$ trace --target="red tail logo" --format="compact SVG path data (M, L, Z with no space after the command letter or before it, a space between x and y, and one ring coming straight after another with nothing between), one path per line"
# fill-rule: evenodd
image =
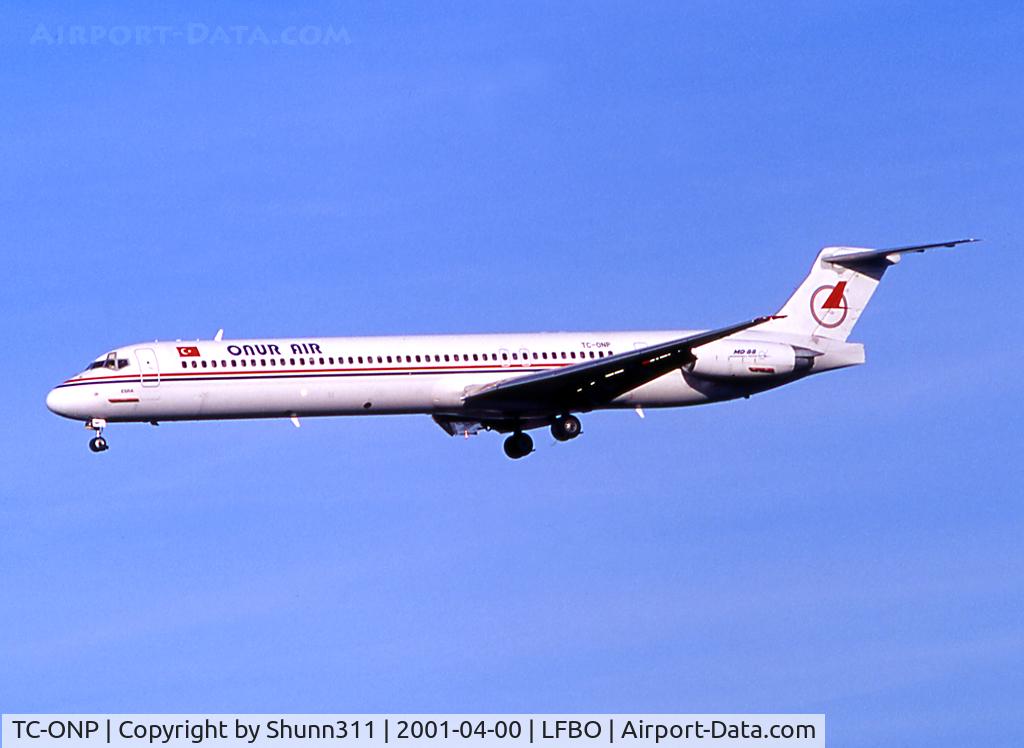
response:
M818 324L825 328L831 329L839 327L847 318L849 307L845 292L847 281L840 281L833 286L825 285L816 289L810 298L810 309L812 316Z
M822 309L838 309L842 308L841 302L843 302L845 289L847 285L847 281L840 281L833 289L829 296L822 305Z

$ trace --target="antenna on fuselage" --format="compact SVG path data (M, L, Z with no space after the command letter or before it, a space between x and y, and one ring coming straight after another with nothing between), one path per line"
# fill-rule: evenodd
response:
M223 337L224 329L222 328L220 329L219 329L214 337L214 341L216 342L220 342L221 341Z

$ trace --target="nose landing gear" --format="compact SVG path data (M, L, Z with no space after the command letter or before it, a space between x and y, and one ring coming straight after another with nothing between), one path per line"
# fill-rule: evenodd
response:
M89 447L92 452L97 453L105 451L109 448L107 441L102 437L102 432L106 425L106 419L93 418L86 422L85 427L96 432L96 436L89 441Z

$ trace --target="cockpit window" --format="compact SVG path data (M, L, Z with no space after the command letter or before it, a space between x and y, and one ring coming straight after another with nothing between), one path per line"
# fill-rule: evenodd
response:
M107 354L105 358L91 363L86 370L91 370L101 368L106 368L112 370L119 370L129 365L129 360L124 358L117 358L116 352L112 352Z

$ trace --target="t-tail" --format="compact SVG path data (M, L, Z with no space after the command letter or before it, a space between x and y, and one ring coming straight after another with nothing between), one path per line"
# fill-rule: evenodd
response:
M842 341L846 341L872 296L886 270L898 262L903 254L975 242L977 239L963 239L948 242L883 249L848 247L825 247L817 256L808 275L778 313L779 317L764 324L759 329Z

